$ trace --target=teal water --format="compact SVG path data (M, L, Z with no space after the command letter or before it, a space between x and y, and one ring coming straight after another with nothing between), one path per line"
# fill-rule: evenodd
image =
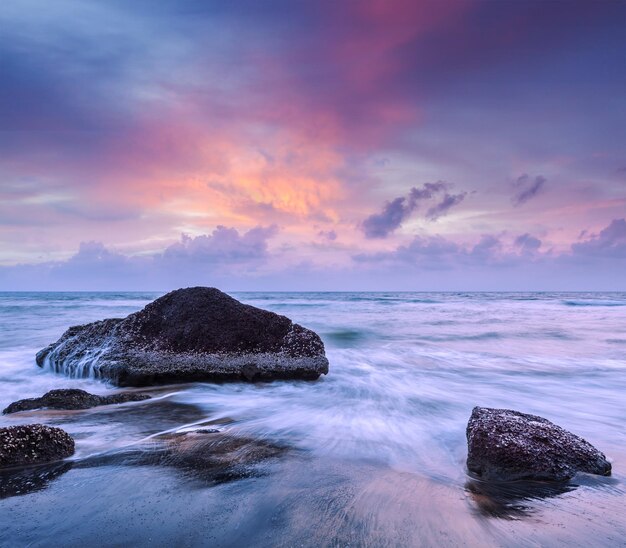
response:
M619 545L626 536L626 427L626 293L233 293L242 301L288 316L322 335L330 362L330 374L316 382L211 385L200 383L159 388L151 401L79 412L39 411L0 417L0 426L38 421L63 427L77 439L77 451L71 469L36 474L19 493L0 487L0 545L6 546L95 545L321 546L420 546ZM563 492L515 494L502 502L470 488L465 471L465 425L474 405L511 408L543 416L588 439L612 459L615 473L611 478L578 477ZM70 379L36 367L34 353L59 337L67 327L109 317L124 317L160 295L152 293L0 293L0 409L17 399L39 396L51 388L76 387L103 394L113 388L93 379ZM100 454L120 454L147 437L207 421L235 434L269 441L291 448L283 458L260 465L254 475L226 483L205 483L159 466L128 467L110 460L101 466L79 466Z

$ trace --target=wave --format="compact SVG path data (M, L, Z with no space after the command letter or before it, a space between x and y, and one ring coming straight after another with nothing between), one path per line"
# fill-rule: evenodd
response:
M566 306L577 307L617 307L626 306L626 302L614 301L603 301L595 300L591 301L575 300L565 300L561 302Z
M322 338L329 341L335 345L333 346L346 347L356 345L365 340L372 338L372 333L364 330L352 329L338 329L338 330L322 333Z
M498 332L491 331L488 332L470 335L443 335L421 336L415 337L415 339L425 341L439 342L462 341L469 341L497 339L501 339L506 337L505 334Z

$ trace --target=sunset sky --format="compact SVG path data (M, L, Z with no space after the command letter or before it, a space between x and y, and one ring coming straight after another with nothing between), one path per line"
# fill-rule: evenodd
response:
M626 289L626 1L618 0L259 1L123 0L3 0L0 4L0 289L164 290L187 285L216 285L227 290L565 290Z

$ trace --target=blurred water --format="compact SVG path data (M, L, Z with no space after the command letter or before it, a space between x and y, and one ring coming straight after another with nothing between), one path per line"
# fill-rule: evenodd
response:
M626 433L626 293L234 293L242 301L283 314L321 334L330 360L330 374L316 382L281 382L268 384L182 385L153 389L154 401L78 412L39 411L0 418L0 426L37 421L61 426L77 438L76 462L93 454L121 450L153 434L207 421L235 432L292 447L291 456L269 466L263 476L226 486L202 486L202 502L190 503L189 486L166 470L131 470L121 467L73 469L43 489L0 501L0 538L8 545L48 543L42 532L60 528L49 506L61 507L73 526L58 530L60 544L83 543L106 518L108 534L99 543L169 544L258 545L520 545L522 536L531 544L612 545L626 538L624 480ZM506 407L541 415L584 437L614 460L613 478L578 478L575 489L525 502L520 514L485 511L494 500L465 486L465 425L474 405ZM51 388L78 387L101 394L112 388L91 379L71 380L36 367L34 353L59 337L67 327L109 317L122 317L141 308L159 294L139 293L0 293L0 408L20 398L39 396ZM213 528L211 540L181 525L209 511L222 519L219 533ZM142 514L146 536L117 521L111 506ZM89 492L89 485L98 485L107 492L94 500L90 515L74 501ZM181 522L155 519L166 508L180 516ZM147 483L168 485L167 495ZM134 490L141 488L146 496L137 500Z

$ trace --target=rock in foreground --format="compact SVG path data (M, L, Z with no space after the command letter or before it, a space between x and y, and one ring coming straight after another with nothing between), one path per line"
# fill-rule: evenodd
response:
M143 394L127 393L115 394L107 396L103 396L95 395L79 389L58 389L47 392L43 397L35 398L25 399L14 402L3 410L3 414L9 414L24 411L38 409L75 410L92 408L97 406L138 401L142 401L150 398L150 396Z
M73 438L61 429L38 424L30 424L32 425L14 426L0 429L0 467L12 467L44 463L59 460L73 455L75 447Z
M565 430L543 418L510 410L475 407L467 426L468 455L467 462L467 469L484 480L507 481L517 480L562 481L570 479L578 472L605 475L611 474L611 465L603 454L585 440Z
M315 379L329 371L322 341L318 335L283 316L242 303L214 288L195 287L173 291L151 303L142 310L123 319L109 319L68 329L60 339L37 354L37 363L72 376L93 376L109 380L120 386L144 386L180 382L203 381L259 381L279 379Z

